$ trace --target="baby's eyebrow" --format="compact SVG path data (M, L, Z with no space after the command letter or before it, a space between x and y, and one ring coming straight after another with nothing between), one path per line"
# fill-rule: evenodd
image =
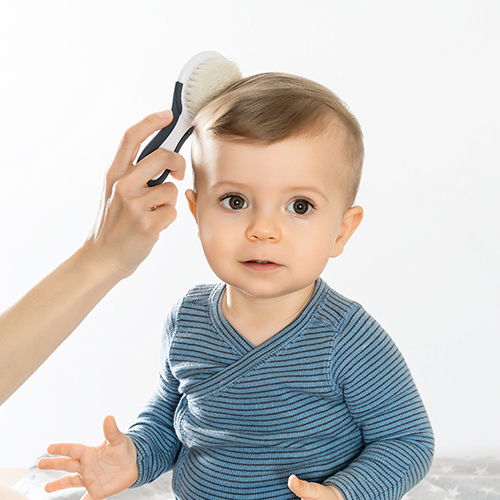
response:
M220 181L208 187L211 190L218 190L224 188L228 189L241 190L249 186L246 185L246 184L233 181Z
M285 186L283 189L284 192L289 193L308 193L306 192L314 193L320 196L325 199L327 199L326 194L320 189L315 186ZM216 190L225 188L235 190L243 190L249 186L244 183L240 183L236 181L219 181L209 187L210 190Z
M297 187L291 187L287 188L287 191L289 191L293 193L297 192L298 194L303 193L309 192L314 193L320 196L326 200L328 199L325 193L320 189L315 186L299 186Z

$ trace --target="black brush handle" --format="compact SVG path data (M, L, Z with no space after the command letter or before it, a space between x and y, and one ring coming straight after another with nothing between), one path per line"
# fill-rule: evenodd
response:
M138 158L137 163L156 150L161 146L170 135L176 126L182 111L182 94L183 84L177 81L175 85L172 104L172 108L173 118L170 124L159 131L144 148ZM158 178L150 180L147 184L150 187L163 183L170 171L167 168ZM177 153L178 151L187 138L183 137L175 149Z

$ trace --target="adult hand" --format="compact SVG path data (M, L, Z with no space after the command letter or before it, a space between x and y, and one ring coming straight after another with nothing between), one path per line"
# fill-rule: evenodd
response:
M133 162L143 141L156 131L168 125L172 119L173 114L169 111L150 115L126 131L114 161L107 173L101 209L94 228L84 245L32 289L17 303L0 315L0 405L4 402L48 357L73 331L103 297L122 279L130 275L150 253L160 234L176 217L175 203L177 196L177 189L171 182L149 188L146 183L168 168L173 178L180 180L184 177L185 161L179 154L160 149L150 154L135 166Z
M324 485L317 483L304 481L299 479L295 475L289 476L288 485L291 491L303 500L344 500L344 497L338 489L331 485Z
M103 428L105 440L100 446L96 447L66 443L50 445L47 451L51 454L64 455L64 457L44 458L38 462L39 469L62 470L73 473L46 484L45 489L48 493L64 489L78 487L86 487L87 493L81 500L101 500L126 489L136 482L138 477L138 471L136 451L133 442L123 433L119 430L113 417L109 416L104 419Z
M132 274L144 259L149 255L161 232L172 223L176 216L177 187L170 182L148 188L147 182L168 168L172 177L178 180L184 179L185 167L184 158L178 154L160 148L149 155L137 164L133 163L138 153L141 143L156 131L168 125L172 119L172 113L167 111L150 115L127 130L114 160L107 173L101 206L96 223L84 247L88 255L92 255L106 265L108 269L121 279Z

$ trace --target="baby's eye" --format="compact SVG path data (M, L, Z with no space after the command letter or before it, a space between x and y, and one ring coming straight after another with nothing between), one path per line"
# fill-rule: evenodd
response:
M221 204L225 207L231 210L239 210L247 207L247 203L246 201L242 196L238 195L228 195L221 200Z
M314 206L308 201L304 199L296 199L287 206L287 210L299 215L304 215L310 212L314 209Z

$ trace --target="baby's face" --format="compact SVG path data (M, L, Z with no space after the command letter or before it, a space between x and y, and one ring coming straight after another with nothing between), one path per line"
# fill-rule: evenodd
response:
M187 195L198 225L200 239L208 262L215 274L228 285L252 296L265 298L278 297L310 287L319 276L329 260L342 252L344 242L337 240L345 215L345 189L340 181L340 172L347 167L344 162L343 140L332 140L331 134L313 138L297 137L270 145L252 144L206 139L198 145L197 160L197 192L188 191Z

